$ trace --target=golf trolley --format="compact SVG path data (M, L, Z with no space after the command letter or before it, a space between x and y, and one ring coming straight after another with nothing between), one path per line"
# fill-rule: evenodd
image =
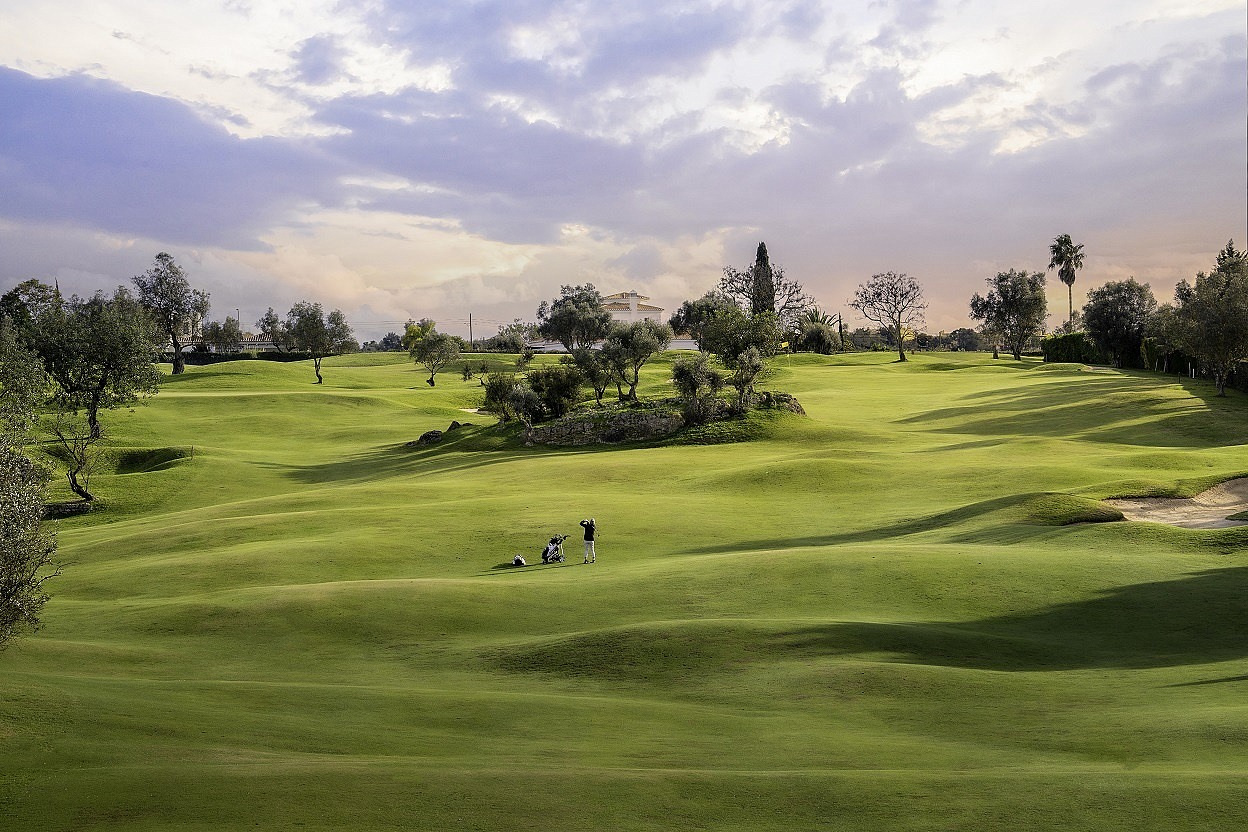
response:
M568 535L557 535L551 538L542 552L541 557L543 563L560 563L566 560L563 547L563 543L568 537Z

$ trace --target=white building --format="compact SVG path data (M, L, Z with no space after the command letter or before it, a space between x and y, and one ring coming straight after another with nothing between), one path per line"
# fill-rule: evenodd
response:
M649 320L659 323L663 322L663 308L644 303L650 298L638 294L634 289L629 291L604 296L604 308L611 313L613 322L628 323Z

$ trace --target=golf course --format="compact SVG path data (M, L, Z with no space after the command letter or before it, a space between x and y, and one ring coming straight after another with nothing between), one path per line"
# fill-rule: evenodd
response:
M481 382L447 370L432 388L404 353L327 357L317 386L310 362L236 361L186 369L140 406L101 412L109 454L91 480L98 510L55 521L61 574L45 584L44 627L0 651L0 829L9 830L989 830L1226 830L1248 828L1248 526L1203 530L1123 520L1105 498L1193 495L1248 473L1248 395L1170 376L964 353L781 355L760 387L794 394L808 415L763 411L653 443L571 447L527 446L483 412ZM672 352L645 366L641 397L671 396ZM597 519L597 563L582 565L579 520ZM569 534L566 564L541 564L541 548L554 533ZM455 420L472 423L425 447L412 441ZM49 498L72 499L61 477Z

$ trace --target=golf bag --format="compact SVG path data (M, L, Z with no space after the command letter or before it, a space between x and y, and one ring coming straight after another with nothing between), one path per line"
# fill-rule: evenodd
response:
M543 563L548 563L565 562L565 557L563 547L563 542L567 539L568 535L554 535L549 541L543 550L541 555Z

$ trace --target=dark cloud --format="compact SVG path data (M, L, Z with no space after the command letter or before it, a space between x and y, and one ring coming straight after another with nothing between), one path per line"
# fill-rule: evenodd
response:
M597 221L609 225L608 213L627 210L631 191L644 174L641 149L579 134L542 121L530 123L516 115L463 100L449 109L431 101L435 96L413 92L394 96L378 96L339 102L321 112L320 121L347 131L323 141L327 149L356 168L398 176L435 190L431 192L378 195L371 203L371 207L462 219L468 229L508 242L550 241L563 222Z
M378 6L372 17L374 38L407 51L418 66L439 59L454 63L457 85L478 95L493 93L521 95L528 101L565 111L585 108L597 100L603 89L613 86L636 89L650 79L669 76L686 77L716 53L746 37L751 16L741 10L715 3L670 5L632 0L592 4L588 7L573 0L488 0L467 4L414 4L392 0ZM511 39L518 30L551 31L555 25L572 27L574 38L568 52L556 52L552 63L516 56ZM563 65L569 61L577 66L570 72ZM813 13L807 10L803 18L813 20ZM798 9L810 5L799 1Z
M330 83L343 75L341 64L343 56L343 50L333 35L325 34L303 40L294 54L295 69L298 80L306 84L315 86Z
M0 101L4 101L4 117L0 119L0 217L76 224L96 229L193 244L216 244L243 248L258 247L255 235L295 199L330 198L334 165L305 144L273 138L243 140L201 119L186 105L83 76L40 79L0 67Z

